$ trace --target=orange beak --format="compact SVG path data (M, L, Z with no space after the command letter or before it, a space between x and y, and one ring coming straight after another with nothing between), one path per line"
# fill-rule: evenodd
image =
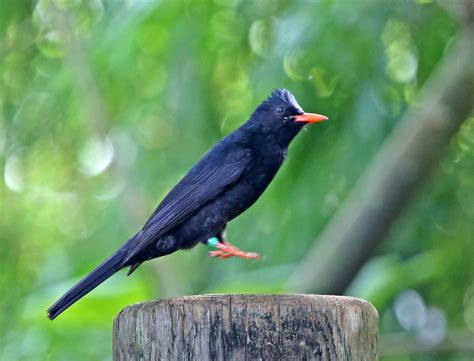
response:
M293 118L295 122L299 122L312 123L328 120L328 117L327 117L323 115L311 113L302 113L304 114L294 116Z

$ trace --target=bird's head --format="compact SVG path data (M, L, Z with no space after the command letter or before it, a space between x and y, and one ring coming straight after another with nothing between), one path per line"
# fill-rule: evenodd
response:
M319 114L309 113L305 113L292 94L287 89L275 89L272 94L257 107L252 116L250 121L254 127L258 127L262 132L275 135L283 145L289 144L299 131L307 124L324 121L328 119L327 117Z

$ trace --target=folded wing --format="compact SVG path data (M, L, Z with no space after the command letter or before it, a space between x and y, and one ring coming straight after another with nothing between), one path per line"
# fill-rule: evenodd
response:
M213 149L196 164L191 170L172 190L159 205L142 229L126 246L127 254L123 261L123 265L127 264L154 241L185 221L202 207L235 184L251 165L251 153L249 149L228 150L224 149Z

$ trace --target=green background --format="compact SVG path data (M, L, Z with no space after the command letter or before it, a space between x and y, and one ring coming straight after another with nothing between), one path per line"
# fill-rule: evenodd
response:
M342 202L453 42L460 27L455 17L434 1L271 1L216 1L62 0L16 1L0 0L0 331L0 360L111 360L111 321L125 305L159 297L220 292L243 293L288 292L283 285ZM350 285L346 293L370 300L380 312L381 342L395 339L394 347L381 348L382 360L471 360L474 325L474 118L469 118L448 148L439 166ZM114 251L142 226L159 201L209 147L245 121L259 102L278 86L290 89L306 111L329 115L330 121L309 127L297 137L278 176L255 206L229 225L229 240L241 248L265 255L260 261L210 259L204 245L146 263L128 279L121 271L53 322L46 320L46 309L70 286ZM416 340L420 346L413 354L402 351L404 339ZM466 341L437 351L437 346L452 336Z

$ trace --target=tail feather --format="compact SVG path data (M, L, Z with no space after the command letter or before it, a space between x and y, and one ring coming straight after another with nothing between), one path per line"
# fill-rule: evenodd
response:
M76 284L53 305L48 310L48 318L52 320L73 304L100 284L110 277L124 266L122 262L126 254L122 248L102 263L95 269Z

